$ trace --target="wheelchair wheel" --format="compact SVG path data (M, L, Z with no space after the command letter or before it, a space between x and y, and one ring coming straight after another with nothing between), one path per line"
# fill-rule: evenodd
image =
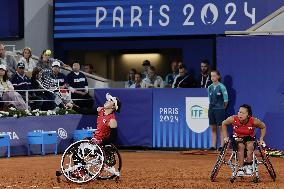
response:
M217 159L217 161L213 168L212 172L211 170L210 180L213 182L214 182L222 165L224 162L225 157L226 153L227 150L229 146L229 142L226 142L222 148L220 153Z
M268 155L259 142L257 142L258 146L258 149L260 153L262 160L262 161L266 168L269 174L273 181L277 180L276 179L276 174L273 167L271 161L270 163L269 157Z
M103 180L111 179L115 178L119 178L121 169L122 167L122 160L120 155L116 147L112 144L108 145L103 146L103 150L105 155L104 167L99 176L98 175L98 179Z
M102 150L98 145L89 143L89 140L82 140L74 143L69 146L65 151L62 156L61 161L61 169L62 173L69 181L77 183L84 183L96 178L100 173L103 168L104 164L104 154Z

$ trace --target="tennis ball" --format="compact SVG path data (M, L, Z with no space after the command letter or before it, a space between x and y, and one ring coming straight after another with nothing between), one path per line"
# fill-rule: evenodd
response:
M45 53L46 55L50 56L51 54L51 50L46 50Z

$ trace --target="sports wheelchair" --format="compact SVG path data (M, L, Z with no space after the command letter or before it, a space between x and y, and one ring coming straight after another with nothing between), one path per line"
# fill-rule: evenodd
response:
M232 174L230 178L230 182L233 183L237 177L239 177L243 178L243 176L248 176L253 178L253 182L258 183L260 179L259 170L259 166L260 164L264 164L269 174L273 181L277 180L276 179L276 174L272 165L269 159L269 156L264 146L260 144L259 140L254 142L255 149L257 149L260 155L261 160L258 159L255 150L253 153L252 175L248 175L238 176L237 174L239 166L238 167L238 162L237 155L238 151L235 142L236 141L230 140L229 141L225 143L217 159L217 161L213 168L211 172L210 178L212 182L214 182L222 165L227 165L231 168L232 172ZM234 148L233 149L231 155L229 152L230 147ZM246 155L246 150L245 152L245 157Z
M122 160L120 155L116 147L112 144L100 145L91 143L90 140L80 140L70 145L65 151L62 156L61 161L61 171L57 171L56 174L57 177L63 175L70 181L76 183L85 183L95 179L107 180L108 179L115 179L117 182L119 178L122 166Z

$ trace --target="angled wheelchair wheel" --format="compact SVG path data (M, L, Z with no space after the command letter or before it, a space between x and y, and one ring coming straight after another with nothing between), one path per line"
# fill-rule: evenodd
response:
M74 143L69 146L65 151L62 156L61 161L61 171L62 173L69 181L77 183L84 183L96 178L100 173L103 168L104 164L104 154L102 150L99 146L95 144L91 144L89 140L82 140Z
M116 147L112 144L108 145L106 145L102 147L105 155L104 166L99 176L98 175L98 179L103 180L111 179L115 178L119 178L122 166L122 160L120 155Z
M222 165L223 165L226 153L229 146L229 142L226 142L222 148L220 153L217 159L217 161L214 166L212 171L211 172L210 179L213 183L214 182Z
M262 161L266 168L269 174L273 181L277 180L276 179L276 174L272 165L271 161L269 160L269 156L266 152L266 151L261 145L258 141L257 143L258 149L260 153L262 160Z

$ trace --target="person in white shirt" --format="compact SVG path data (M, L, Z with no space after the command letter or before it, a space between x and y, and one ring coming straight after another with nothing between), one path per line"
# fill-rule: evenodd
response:
M22 52L23 57L20 58L19 62L21 62L25 64L25 72L28 77L31 77L33 69L37 66L36 62L32 59L32 53L31 48L27 47L25 47Z
M151 66L150 66L148 70L148 72L147 77L142 80L142 84L141 88L164 88L164 82L161 76L158 76L156 73L155 67Z

